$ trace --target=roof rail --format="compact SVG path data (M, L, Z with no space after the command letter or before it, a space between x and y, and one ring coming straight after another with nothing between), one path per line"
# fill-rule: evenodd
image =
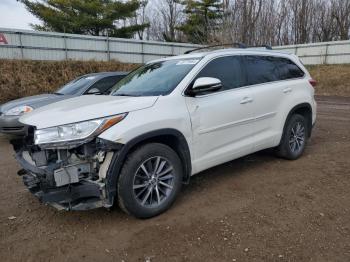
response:
M263 47L264 47L269 50L272 50L272 47L269 45L259 45L255 46L249 46L246 48L253 48L258 47L256 48Z
M188 54L192 52L204 49L213 48L211 47L227 46L233 46L233 47L237 46L239 48L247 48L247 46L245 44L237 42L233 43L221 44L212 45L201 47L186 51L184 54Z

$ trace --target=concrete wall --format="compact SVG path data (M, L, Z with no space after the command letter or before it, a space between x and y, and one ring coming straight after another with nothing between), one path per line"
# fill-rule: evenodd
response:
M317 43L307 44L294 45L282 46L273 47L274 50L279 50L283 52L292 53L298 55L304 64L310 65L315 64L343 64L350 63L350 39L345 41L338 41Z
M51 60L63 60L67 59L80 60L90 60L107 61L115 59L122 62L135 63L143 63L151 60L174 55L182 54L186 51L198 47L198 45L179 43L170 43L151 41L146 41L127 39L100 37L82 35L31 31L0 28L0 58L7 59Z
M151 41L102 37L98 37L82 35L32 31L28 30L20 30L0 28L0 58L9 59L50 60L63 60L67 59L80 60L90 60L107 61L115 59L122 62L135 63L143 63L151 60L174 55L182 54L186 51L200 46L196 45L180 43L170 43ZM350 63L350 41L337 41L329 42L272 47L278 51L297 54L305 64L337 64Z

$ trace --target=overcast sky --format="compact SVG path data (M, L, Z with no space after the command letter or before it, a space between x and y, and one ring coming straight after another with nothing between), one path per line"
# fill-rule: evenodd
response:
M14 0L0 0L0 28L27 29L32 29L29 24L40 24L40 21L29 12L25 8L23 4ZM160 0L150 0L149 4L151 5L155 3Z
M32 29L29 24L32 23L36 24L40 23L39 20L32 15L25 9L24 5L20 3L15 0L0 0L0 27L6 28L23 29Z

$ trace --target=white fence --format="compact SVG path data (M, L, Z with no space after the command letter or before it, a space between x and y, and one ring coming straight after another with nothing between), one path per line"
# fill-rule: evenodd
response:
M20 30L0 28L0 58L7 59L51 60L64 60L68 59L77 60L94 60L101 61L118 60L122 62L135 63L143 63L151 60L174 55L182 54L186 51L198 47L198 45L179 43L170 43L129 39L89 36L83 35L33 31L27 30Z
M135 63L143 63L150 60L175 55L182 54L186 51L200 46L196 45L180 43L172 43L115 38L89 36L83 35L31 31L0 28L0 58L9 59L50 60L64 60L68 59L77 60L88 60L107 61L115 59L122 62ZM284 52L297 54L305 64L337 64L350 63L350 41L337 41L333 42L328 42L274 47L273 49Z
M278 50L283 52L292 53L298 55L304 64L312 65L313 64L343 64L350 63L350 39L345 41L340 41L326 42L307 44L293 45L273 47L274 50Z

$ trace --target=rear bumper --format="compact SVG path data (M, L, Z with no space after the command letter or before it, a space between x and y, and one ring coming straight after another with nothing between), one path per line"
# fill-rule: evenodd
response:
M27 132L27 127L23 124L19 122L19 116L10 116L0 115L0 133L2 133L10 135L22 136L26 134Z

